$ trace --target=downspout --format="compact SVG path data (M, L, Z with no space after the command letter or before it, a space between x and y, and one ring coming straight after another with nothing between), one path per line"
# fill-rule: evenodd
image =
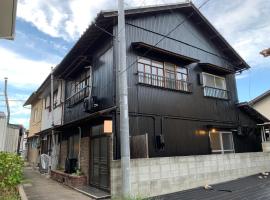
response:
M80 158L81 152L80 154L81 148L81 127L78 127L79 131L79 146L78 159L78 169L81 170L80 167Z
M51 166L54 170L55 166L56 150L55 141L54 124L54 100L53 96L54 90L54 83L53 70L53 66L51 69L51 115L52 121L51 125L52 137L53 144L51 160L52 162L51 161Z

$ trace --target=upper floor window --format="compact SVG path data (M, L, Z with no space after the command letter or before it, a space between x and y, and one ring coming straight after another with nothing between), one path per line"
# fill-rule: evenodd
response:
M51 103L51 95L48 95L45 99L45 109L50 109Z
M80 75L72 82L71 91L71 95L75 94L89 85L89 76L90 78L89 70L86 72L84 72Z
M56 90L55 92L54 90L53 97L53 104L54 108L56 108L58 104L59 105L60 104L60 100L58 100L58 90ZM45 109L49 109L50 111L51 107L51 94L49 94L45 99Z
M53 95L53 103L54 109L58 104L58 90L56 90Z
M34 122L38 122L39 120L39 112L38 108L36 108L33 110L32 121Z
M191 90L190 86L192 85L188 82L188 70L184 67L179 66L172 63L166 62L160 62L153 60L141 57L138 61L138 67L139 83L142 83L155 86L162 87L170 89L183 91L190 92Z
M223 77L218 76L211 74L203 72L202 74L203 80L204 92L204 96L212 97L217 98L224 99L228 99L228 93L226 85L226 79Z
M71 83L70 92L70 96L66 99L66 103L67 107L70 107L75 104L81 101L85 98L89 96L89 88L90 74L90 70L87 71L82 73Z

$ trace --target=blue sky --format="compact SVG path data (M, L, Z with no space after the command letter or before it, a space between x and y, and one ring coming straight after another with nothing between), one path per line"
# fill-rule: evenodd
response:
M109 9L115 9L117 5L117 0L100 0L96 1L74 0L65 1L57 0L19 0L17 11L16 33L16 37L14 41L4 40L0 40L0 111L5 111L3 99L3 83L4 77L9 77L9 98L12 100L26 100L31 93L36 90L50 72L50 68L60 62L61 60L78 39L100 10ZM269 21L270 17L270 0L211 0L200 10L207 18L247 62L252 68L237 76L237 81L238 93L240 101L247 101L257 96L270 88L270 58L265 58L258 54L263 49L270 47L270 25ZM23 101L10 101L11 107L11 122L22 124L28 128L30 108L22 108ZM133 6L140 6L182 2L175 0L125 0L126 7ZM206 0L194 0L193 2L198 6Z

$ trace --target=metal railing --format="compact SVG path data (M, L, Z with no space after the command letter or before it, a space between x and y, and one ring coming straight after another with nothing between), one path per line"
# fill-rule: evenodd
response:
M227 90L216 88L211 87L207 86L204 86L204 96L217 98L222 99L229 99L229 92Z
M84 99L89 96L89 86L87 86L83 88L65 100L65 103L66 107L71 107L76 104L80 102Z
M138 79L139 83L165 88L175 90L188 92L192 92L192 84L184 80L178 80L169 78L164 76L160 76L148 73L140 72L138 72Z

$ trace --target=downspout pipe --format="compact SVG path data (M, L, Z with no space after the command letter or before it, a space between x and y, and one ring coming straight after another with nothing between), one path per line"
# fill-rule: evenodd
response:
M51 120L52 118L51 126L52 140L53 144L51 160L51 166L54 170L56 167L56 144L55 140L54 125L54 96L53 98L54 92L54 83L53 70L53 66L51 69L51 92L50 90L51 98Z
M78 169L81 170L80 159L81 161L80 157L81 153L81 127L78 127L79 133L79 143L78 147L79 145L78 159Z

